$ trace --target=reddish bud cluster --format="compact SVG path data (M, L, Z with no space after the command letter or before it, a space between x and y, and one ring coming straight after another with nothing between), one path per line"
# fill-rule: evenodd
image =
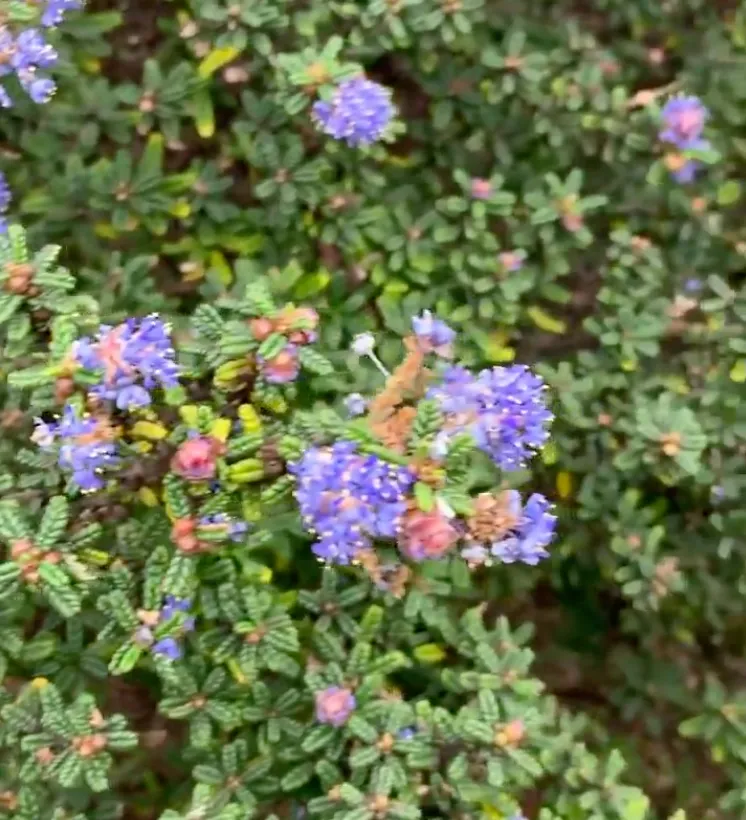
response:
M198 539L195 533L197 523L195 519L191 518L178 518L174 523L171 530L171 538L176 547L182 551L188 553L193 553L201 550L201 543Z
M31 297L38 296L40 291L33 283L33 278L35 271L33 265L26 263L7 262L5 268L8 278L4 284L4 288L7 292L18 295L23 295Z
M197 482L209 480L215 477L217 470L217 459L225 453L225 445L215 438L208 436L201 436L189 439L181 444L171 460L171 468L173 472L188 481Z
M268 380L274 383L285 383L293 380L297 377L299 369L299 364L295 347L289 346L273 358L265 361L261 363L261 369L263 373Z
M297 308L290 306L285 308L272 318L264 317L252 319L249 323L250 328L256 340L261 342L274 333L279 333L285 335L290 343L301 346L313 343L316 337L315 331L320 317L314 309L306 307Z
M259 357L258 364L260 372L268 382L279 384L291 382L297 377L300 367L297 348L314 343L317 337L316 330L319 316L314 309L302 307L298 308L289 306L272 318L264 317L253 319L249 322L252 333L257 341L262 342L273 334L283 334L288 344L273 357L266 359Z
M402 529L399 541L402 552L405 556L415 561L439 559L449 552L459 540L460 534L450 518L436 508L429 512L424 512L418 509L411 509L402 520Z
M512 746L516 746L521 743L526 733L525 726L522 720L517 719L497 728L494 738L494 744L499 747Z
M107 738L101 734L95 734L88 736L83 736L75 738L72 743L73 747L81 757L90 757L104 750L107 744Z
M41 563L58 564L62 558L61 552L56 551L45 551L35 546L29 538L23 538L12 542L10 554L12 559L20 566L22 578L29 583L36 583L39 579L39 568Z

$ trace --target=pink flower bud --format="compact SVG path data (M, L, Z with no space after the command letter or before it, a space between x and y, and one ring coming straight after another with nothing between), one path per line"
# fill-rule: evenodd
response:
M224 445L215 438L201 436L189 439L180 446L171 461L171 469L178 475L188 481L205 481L214 477L217 470L217 459L225 450Z
M506 251L499 254L498 257L499 262L503 270L507 272L516 272L522 267L523 261L522 255L515 251Z
M399 543L400 549L405 556L416 561L441 558L455 545L461 535L449 518L439 508L426 513L420 510L412 510L403 518L402 531Z
M300 367L296 348L293 345L289 345L273 358L266 360L260 360L260 370L265 379L269 382L279 384L293 381L298 375Z
M336 727L342 726L348 719L356 707L356 700L350 689L333 686L321 691L316 694L316 717L319 722L329 724Z
M258 318L250 320L249 325L252 333L255 339L260 342L263 341L271 335L274 330L273 322L267 318Z
M471 182L471 195L473 199L485 200L490 198L492 194L492 186L489 180L480 178L474 178Z

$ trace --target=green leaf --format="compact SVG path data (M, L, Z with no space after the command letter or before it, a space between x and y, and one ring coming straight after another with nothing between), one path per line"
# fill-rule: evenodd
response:
M538 327L542 330L555 334L562 334L566 332L567 326L565 322L549 315L539 307L534 306L527 310L527 315L534 323Z
M192 774L195 780L199 783L204 783L213 786L219 786L224 782L225 778L222 772L216 767L205 764L197 764L192 770Z
M184 518L188 516L190 512L190 506L188 497L184 491L178 478L174 475L169 474L166 478L165 485L165 498L167 507L176 518Z
M335 736L334 728L328 725L313 726L301 743L301 747L304 752L308 754L313 754L324 748L332 741Z
M8 384L12 387L20 389L27 389L53 383L54 377L50 368L46 366L39 366L16 371L12 372L8 374Z
M65 587L69 587L69 579L65 572L57 565L43 560L39 567L39 576L42 581L52 587L56 588Z
M354 806L359 806L364 802L365 796L356 787L349 783L344 783L340 786L339 791L341 798L347 805Z
M321 269L314 273L306 274L299 282L293 291L294 297L298 299L307 299L325 290L329 285L331 281L331 275L328 271Z
M367 768L376 763L380 757L380 753L376 747L363 747L352 753L349 759L350 766L354 769L363 768Z
M741 193L741 188L740 183L734 180L725 181L718 189L717 194L717 201L719 205L724 206L732 205L740 199Z
M329 360L316 351L309 347L303 347L300 352L299 357L300 362L304 369L316 374L323 376L330 375L333 371L333 367Z
M146 144L145 149L138 165L136 181L140 184L147 182L152 182L153 179L158 179L161 175L163 165L164 147L164 140L162 134L151 134Z
M282 779L280 785L284 792L291 792L305 785L312 778L314 771L314 764L310 761L301 764L288 772Z
M187 597L194 571L194 564L192 558L179 554L175 554L172 558L163 580L163 592L178 597Z
M0 297L0 325L6 323L15 313L22 303L24 299L20 296L15 294L2 294Z
M418 645L414 650L413 654L416 660L420 662L428 665L441 663L447 655L441 645L433 643Z
M201 138L208 139L215 135L215 121L214 110L211 97L208 91L203 89L199 93L195 95L193 102L193 115L197 132Z
M520 749L513 749L507 748L506 752L512 759L516 763L520 766L534 778L538 778L542 775L543 771L542 767L538 761L530 754Z
M240 52L237 48L230 46L226 46L212 51L202 60L198 68L198 74L200 78L205 79L209 77L218 70L232 61L238 56Z
M286 337L278 333L273 333L261 344L258 350L257 355L263 359L268 360L274 359L279 353L283 351L287 344Z
M533 212L531 216L531 224L538 225L556 221L558 218L558 214L553 208L545 206Z
M434 509L436 500L434 491L430 486L422 482L417 482L414 486L414 493L415 499L420 510L424 512L429 512Z
M639 793L624 804L622 815L622 820L643 820L647 817L650 806L650 801L643 793Z
M49 550L56 544L66 530L68 519L68 502L64 496L54 496L48 502L38 531L35 538L35 542L41 549Z
M0 563L0 587L14 583L19 577L21 570L18 565L11 561Z
M50 603L60 614L64 618L71 618L79 613L81 609L81 599L77 591L70 587L56 586L46 586L45 594ZM42 575L44 564L40 568L40 575Z
M349 732L361 740L365 743L370 744L374 743L378 739L378 734L375 728L363 718L357 714L353 714L346 725Z
M127 673L134 669L144 650L137 645L132 643L128 643L121 647L116 651L109 664L109 670L112 675L122 675Z

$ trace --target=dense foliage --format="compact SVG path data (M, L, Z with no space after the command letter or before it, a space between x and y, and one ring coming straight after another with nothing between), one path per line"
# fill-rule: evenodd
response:
M746 381L746 239L741 178L746 167L746 8L728 0L123 0L0 0L0 214L0 770L0 816L22 820L417 820L421 818L568 820L690 820L746 817L745 604L746 411L739 408Z

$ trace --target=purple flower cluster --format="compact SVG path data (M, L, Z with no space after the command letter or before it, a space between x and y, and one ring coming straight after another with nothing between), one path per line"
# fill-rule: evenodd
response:
M495 367L483 370L474 375L460 365L447 368L442 383L428 390L428 398L437 399L446 416L445 435L467 431L473 436L478 446L503 470L515 470L523 467L532 453L543 445L549 436L547 428L553 417L546 405L544 381L525 366L516 365L508 367ZM442 452L445 443L442 439L438 442Z
M413 317L412 326L421 348L425 352L433 352L442 357L447 358L452 355L452 345L457 334L445 322L432 316L430 310L424 310L422 315Z
M6 178L4 174L0 171L0 234L4 234L7 233L7 221L4 215L8 209L12 199L12 194Z
M180 659L183 653L181 645L175 636L166 636L155 641L153 631L148 625L144 625L138 629L135 638L136 642L149 646L153 656L159 656L174 661ZM191 602L186 599L180 599L168 594L158 615L160 623L165 623L179 617L183 618L180 627L181 633L192 632L195 627L195 616L184 616L191 609Z
M659 133L659 140L673 146L681 152L709 150L710 142L702 138L704 127L709 116L708 110L697 97L689 96L671 98L664 107L661 113L663 127ZM676 163L672 166L672 175L678 182L688 183L693 180L700 166L698 160L676 157Z
M295 494L305 526L319 538L312 549L321 560L341 564L349 564L357 552L370 547L374 538L394 538L399 530L407 506L406 499L415 481L413 473L407 468L390 464L375 456L358 453L355 442L341 441L329 447L314 447L305 452L301 459L288 467L297 480Z
M58 54L54 48L46 42L43 32L34 27L19 31L13 31L7 23L0 23L0 78L14 74L23 89L36 104L48 103L57 88L53 80L39 73L54 66L58 60ZM68 11L82 9L84 0L44 0L39 22L43 28L51 28L60 24ZM0 107L10 108L14 104L6 89L0 85Z
M75 408L71 405L66 405L60 420L48 424L37 418L32 440L46 450L58 444L58 465L64 470L72 473L72 480L83 492L97 491L105 486L101 474L105 468L114 466L118 463L117 448L113 440L113 431L105 420L90 416L79 417Z
M156 642L151 648L153 655L163 657L169 660L179 660L182 655L182 648L177 639L171 636L167 636Z
M59 26L63 21L64 15L69 11L82 9L83 5L83 0L47 0L40 21L42 26L49 28Z
M340 83L330 101L318 100L313 107L313 118L324 133L353 147L370 145L382 137L395 114L395 109L391 99L391 92L382 85L359 76Z
M473 544L463 549L461 554L469 563L482 564L489 564L496 560L507 564L519 562L534 566L549 555L546 548L553 539L557 518L549 512L551 508L547 499L540 494L532 494L523 506L517 490L510 490L508 511L513 519L518 522L511 532L490 544Z
M178 385L178 368L174 360L175 354L169 334L169 327L154 315L140 319L132 318L115 327L102 326L95 340L84 338L74 344L73 357L82 367L101 372L101 382L93 388L92 393L99 398L114 401L119 409L126 410L149 405L151 401L150 391L159 386L166 388Z
M23 89L35 103L47 103L56 89L54 81L47 77L39 75L38 71L50 68L58 61L58 55L54 48L46 42L40 29L30 28L15 35L6 24L0 27L0 78L15 74ZM0 107L9 108L13 105L12 99L5 88L0 87Z
M166 622L176 617L177 613L181 612L185 613L189 611L191 607L191 602L186 599L179 599L172 595L167 595L163 606L160 613L161 621ZM184 620L183 627L184 631L193 631L195 622L194 617L189 617Z

